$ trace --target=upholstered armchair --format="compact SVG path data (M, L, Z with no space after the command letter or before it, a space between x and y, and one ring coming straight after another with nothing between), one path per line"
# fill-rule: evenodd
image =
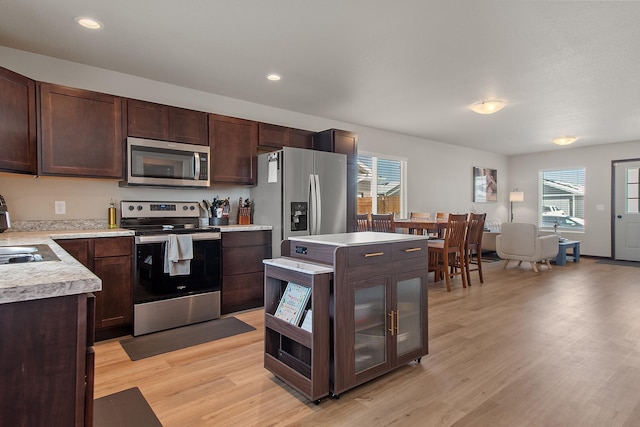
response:
M535 224L523 223L503 223L501 227L501 234L496 236L496 250L499 257L505 260L503 268L506 268L510 260L517 260L519 265L524 261L530 262L534 271L538 272L536 262L545 262L548 268L552 268L548 260L557 256L558 250L558 239L557 235L538 236L538 228Z

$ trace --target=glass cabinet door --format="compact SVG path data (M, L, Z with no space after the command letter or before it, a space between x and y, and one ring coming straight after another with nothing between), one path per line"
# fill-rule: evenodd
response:
M385 308L387 306L386 295L386 286L380 285L369 287L355 289L354 310L355 332L354 340L355 372L359 372L385 362L387 359L386 318L387 314Z
M423 292L422 277L414 277L406 280L400 280L397 282L396 293L397 309L396 316L396 325L397 335L396 339L397 345L397 355L400 356L418 348L422 347L422 320L423 316L422 309Z

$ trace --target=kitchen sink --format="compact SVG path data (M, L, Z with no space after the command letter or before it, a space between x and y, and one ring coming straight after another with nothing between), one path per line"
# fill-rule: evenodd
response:
M31 262L54 261L59 261L59 259L48 245L44 244L39 244L35 245L26 245L4 246L0 246L0 264L10 264Z

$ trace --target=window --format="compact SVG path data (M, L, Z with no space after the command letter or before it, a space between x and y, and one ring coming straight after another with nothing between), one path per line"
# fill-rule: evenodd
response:
M393 213L400 217L406 217L406 160L375 155L359 154L358 159L357 214L372 213L376 214Z
M585 169L571 169L567 170L544 171L540 173L541 180L540 227L551 228L557 226L558 229L573 230L584 230L584 197Z
M639 198L640 194L639 190L640 182L640 170L637 168L633 168L631 169L627 169L626 186L626 213L639 213Z

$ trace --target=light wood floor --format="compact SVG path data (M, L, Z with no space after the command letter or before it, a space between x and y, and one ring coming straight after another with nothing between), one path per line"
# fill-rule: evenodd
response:
M476 274L472 276L473 288L463 289L459 278L454 281L452 293L447 293L442 283L429 283L430 355L423 358L421 364L411 363L374 381L342 394L338 400L326 399L318 405L309 402L275 378L263 368L263 311L257 310L239 313L238 318L256 327L256 331L135 362L130 361L117 340L97 343L95 398L136 386L140 389L164 426L291 426L302 425L369 426L640 426L640 269L596 263L596 259L583 257L581 262L534 273L529 266L502 268L502 262L485 263L485 285L479 285Z

